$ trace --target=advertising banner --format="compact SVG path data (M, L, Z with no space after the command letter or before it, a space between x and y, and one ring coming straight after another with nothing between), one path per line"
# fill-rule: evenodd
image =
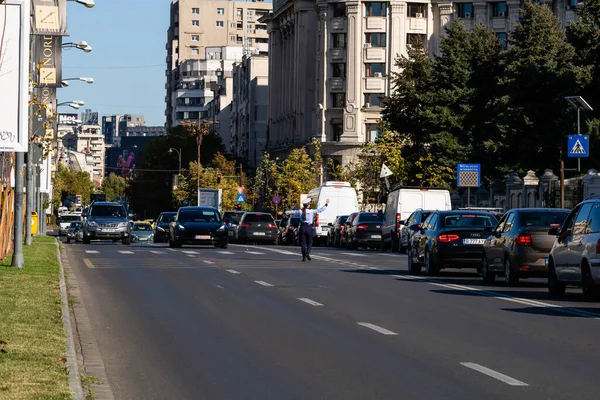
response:
M33 6L31 17L31 34L36 35L45 35L64 36L68 35L67 28L67 8L66 4L67 0L32 0L31 2Z
M30 0L5 0L0 9L0 21L7 21L0 36L2 53L0 56L0 86L2 94L0 96L0 151L15 152L27 152L28 144L28 118L29 56L29 42L30 28L29 24Z
M39 87L61 87L62 75L62 36L38 35L34 37L34 52L33 50L35 64L39 69L37 80Z
M77 126L81 124L78 114L59 114L58 117L58 125Z

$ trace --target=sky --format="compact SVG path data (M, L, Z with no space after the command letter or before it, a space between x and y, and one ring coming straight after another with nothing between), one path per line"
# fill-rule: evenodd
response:
M68 31L70 36L63 38L63 43L84 40L94 49L89 54L75 48L63 50L63 78L91 77L95 80L93 84L77 81L69 81L70 87L59 89L57 95L59 102L81 100L86 103L77 112L90 109L104 115L124 114L143 115L148 126L163 126L165 122L165 114L166 52L165 48L169 21L169 10L170 0L96 0L96 7L89 9L73 1L68 1ZM75 110L61 107L60 112L65 113L76 112Z

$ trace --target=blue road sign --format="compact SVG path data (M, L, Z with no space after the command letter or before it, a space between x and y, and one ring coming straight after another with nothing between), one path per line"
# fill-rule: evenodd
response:
M244 203L245 201L245 196L246 198L245 194L238 194L236 197L236 202L240 203Z
M568 151L568 157L575 158L584 158L589 157L589 135L568 135L568 143L567 147Z
M274 195L272 199L272 203L277 205L281 203L281 197L277 195Z
M481 187L481 164L458 164L457 169L457 187Z

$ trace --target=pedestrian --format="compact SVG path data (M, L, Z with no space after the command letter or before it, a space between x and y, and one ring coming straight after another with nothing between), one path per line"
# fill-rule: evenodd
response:
M303 206L302 210L298 210L286 211L285 214L290 215L299 215L300 217L301 223L299 231L299 237L302 250L302 261L311 260L310 254L313 242L313 229L314 215L323 212L329 204L329 199L326 200L326 204L321 208L314 210L309 208L311 201L308 197L302 202Z

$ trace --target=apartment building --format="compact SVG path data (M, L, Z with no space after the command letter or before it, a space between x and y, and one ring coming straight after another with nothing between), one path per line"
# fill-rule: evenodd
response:
M223 75L219 75L216 80L210 83L212 87L212 92L214 96L206 105L206 110L201 113L201 118L209 123L212 131L219 134L227 151L231 152L231 134L230 127L231 107L233 96L233 86L234 82L232 77L233 71L228 71ZM235 63L230 66L234 67Z
M127 127L126 132L124 136L127 137L153 137L164 136L168 133L164 126L135 126L133 127Z
M520 1L447 2L443 1L398 1L384 2L317 0L274 0L274 12L260 19L268 25L270 66L269 77L269 150L276 155L285 156L291 148L309 144L313 137L321 139L323 156L344 165L354 161L361 145L376 138L381 114L381 99L389 94L391 87L387 76L396 69L394 61L398 54L407 54L407 48L418 41L425 42L431 54L438 54L441 35L446 25L458 18L470 29L477 23L487 24L505 44L508 33L518 20ZM549 3L565 26L575 18L574 9L577 0L556 0Z
M124 114L122 115L111 115L102 117L102 131L107 145L113 145L118 147L120 142L120 137L125 136L128 128L139 127L145 126L145 116Z
M187 61L206 60L207 49L211 47L238 47L249 53L266 52L268 48L268 35L265 23L260 23L259 19L268 14L273 4L262 1L188 0L173 0L170 9L170 23L167 33L166 56L166 100L167 105L165 113L168 126L178 125L182 122L176 119L174 112L175 105L173 92L177 91L182 76L179 72L180 66Z
M233 68L233 95L230 113L231 151L237 157L247 160L250 166L254 168L260 164L263 154L267 149L268 109L268 98L269 92L268 83L269 61L267 56L255 55L250 57L246 57Z
M101 182L104 176L105 166L105 151L104 138L99 125L82 125L79 130L77 136L77 140L76 151L82 153L91 154L93 158L94 171L95 179Z

